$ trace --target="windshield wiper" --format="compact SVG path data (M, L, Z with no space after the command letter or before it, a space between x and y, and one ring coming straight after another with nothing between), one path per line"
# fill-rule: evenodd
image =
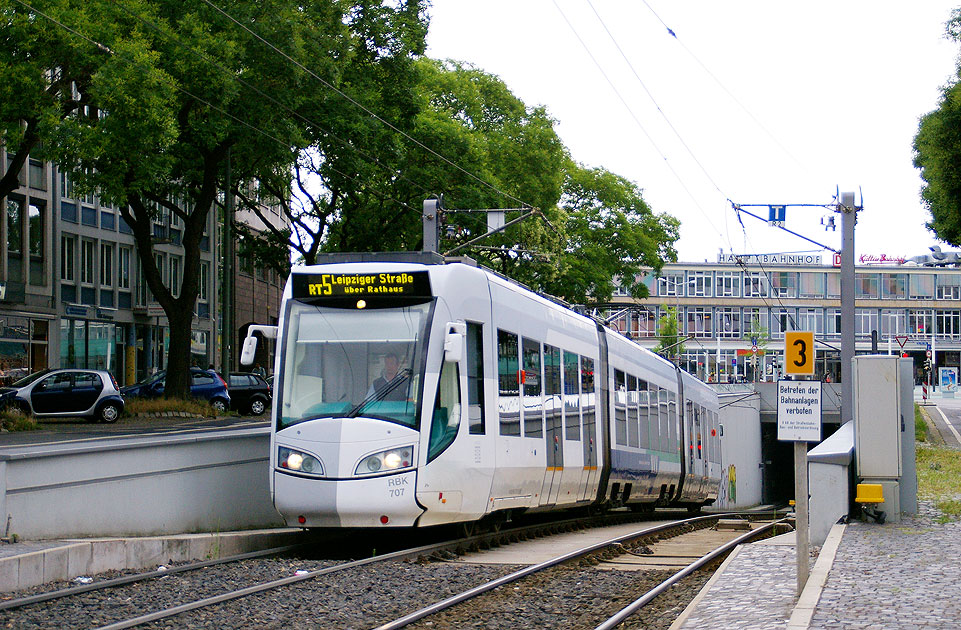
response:
M377 389L346 413L345 417L351 418L355 417L368 405L374 402L380 401L407 379L411 375L412 371L408 368L404 368L398 372L399 373L381 389Z

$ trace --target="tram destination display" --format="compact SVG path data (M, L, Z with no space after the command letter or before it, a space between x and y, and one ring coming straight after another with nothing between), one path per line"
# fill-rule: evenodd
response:
M294 298L309 298L380 297L431 297L431 290L428 272L382 272L361 274L350 273L298 274L293 275L292 293Z

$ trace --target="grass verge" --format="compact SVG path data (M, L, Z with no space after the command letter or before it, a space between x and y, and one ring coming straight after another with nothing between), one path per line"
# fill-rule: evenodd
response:
M9 409L0 412L0 427L4 430L13 432L39 430L40 426L33 417L25 414L17 410Z
M945 522L961 518L961 454L958 450L945 447L919 443L916 450L919 499L932 501L942 514L938 522Z
M191 399L167 398L155 398L153 399L127 399L125 406L125 415L155 415L165 412L182 412L205 417L214 417L218 415L208 402Z

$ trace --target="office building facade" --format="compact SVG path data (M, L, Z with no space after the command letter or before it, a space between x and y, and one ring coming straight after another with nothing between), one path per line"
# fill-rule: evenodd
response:
M101 202L97 196L76 193L69 176L48 162L30 159L19 175L19 188L2 200L3 214L0 233L0 383L45 367L74 367L110 370L121 383L133 383L165 367L169 335L166 317L145 284L132 233L117 209ZM222 370L220 347L223 308L219 300L223 273L222 218L215 209L210 213L201 246L200 289L191 326L192 363L205 367L212 364ZM245 322L275 321L284 279L277 273L255 268L240 251L236 259L235 328L231 333L236 355L245 330L238 327ZM165 285L178 291L183 274L182 222L172 213L159 211L154 222L154 256ZM7 169L11 159L0 145L0 167Z
M754 256L718 256L717 262L666 264L659 276L649 273L642 278L651 296L637 301L620 290L603 313L618 328L651 349L658 345L659 318L675 311L678 333L688 337L678 361L682 367L706 380L724 382L775 380L783 371L784 333L793 330L814 332L817 346L816 373L822 379L840 381L840 345L841 339L840 270L835 257L812 254ZM871 352L875 342L878 352L903 353L915 359L916 377L920 381L926 360L930 357L935 373L938 367L958 367L961 362L961 269L912 263L903 258L865 255L857 257L855 330L857 354ZM876 330L877 342L871 339Z

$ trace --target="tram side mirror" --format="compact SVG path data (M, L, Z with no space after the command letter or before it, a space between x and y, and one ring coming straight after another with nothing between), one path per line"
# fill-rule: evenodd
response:
M240 362L243 365L248 366L252 364L256 353L257 343L257 337L252 335L245 337L241 353Z
M444 343L444 362L453 363L459 362L463 358L466 335L466 324L459 322L449 322L446 327L447 331Z

